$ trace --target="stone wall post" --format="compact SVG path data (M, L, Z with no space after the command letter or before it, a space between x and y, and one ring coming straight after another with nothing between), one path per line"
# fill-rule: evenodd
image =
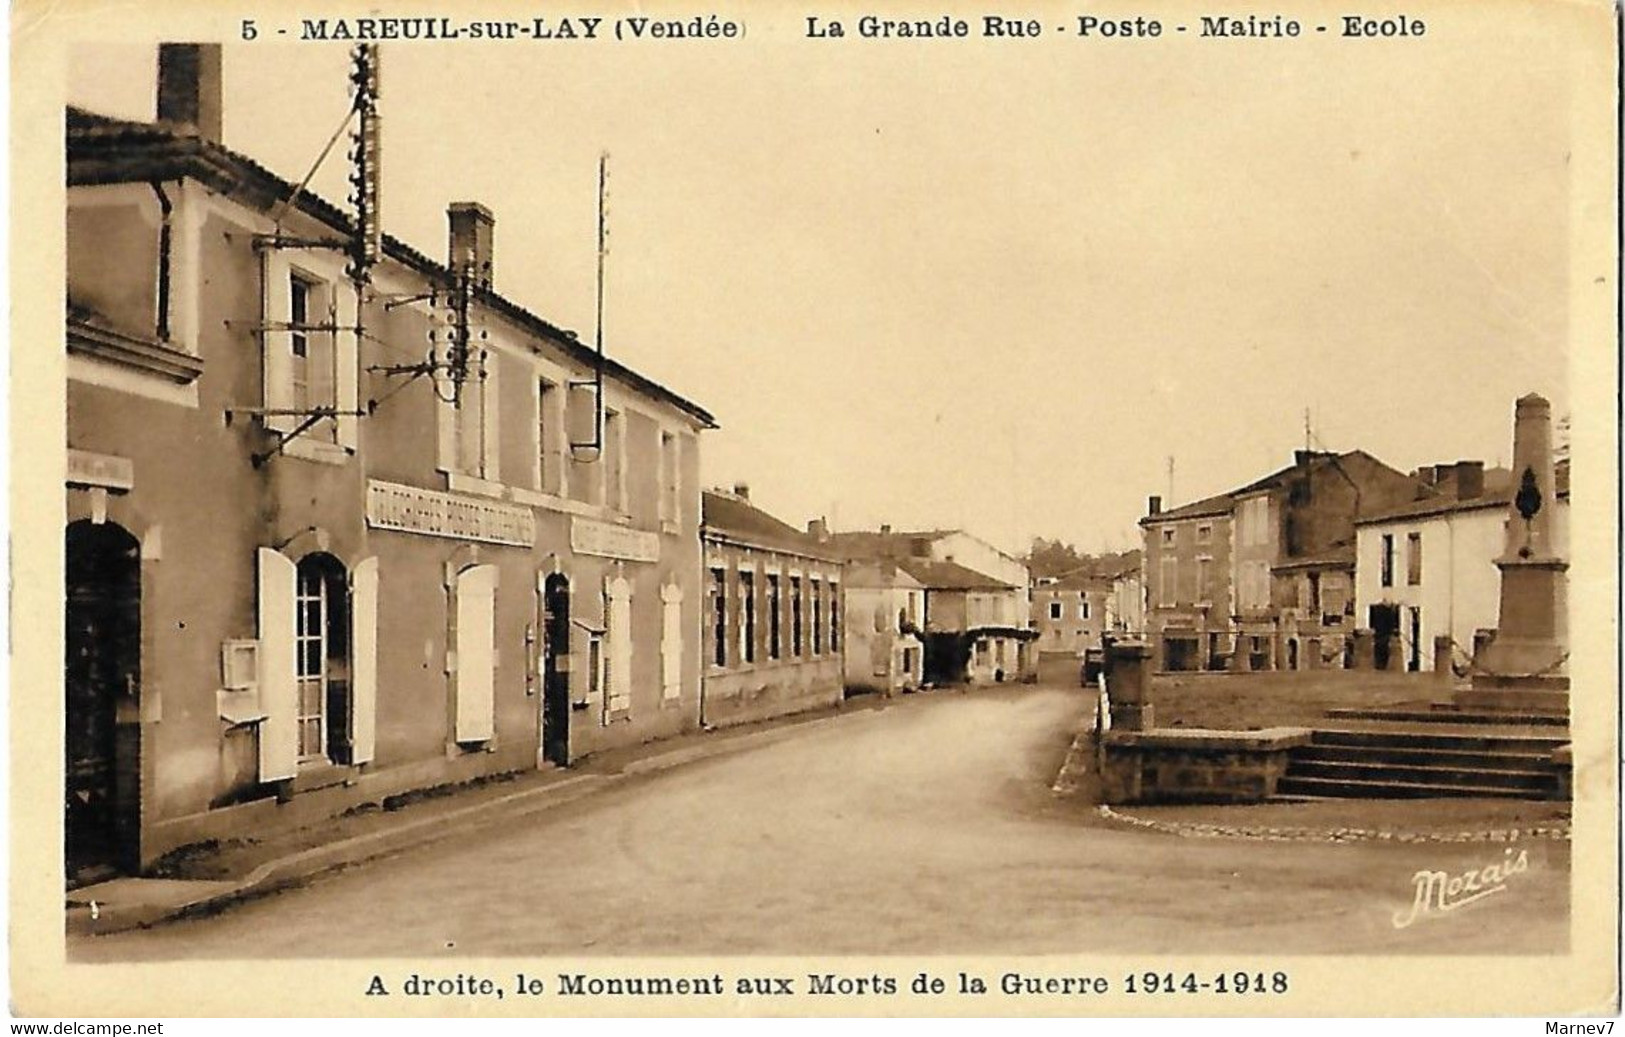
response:
M1375 651L1374 632L1367 628L1360 628L1353 631L1353 669L1371 671L1375 664Z
M1113 642L1108 659L1108 692L1113 730L1141 731L1154 727L1154 710L1149 698L1150 662L1151 650L1143 641Z
M1436 679L1446 683L1451 683L1454 677L1453 670L1453 639L1447 635L1439 635L1434 638L1433 668Z

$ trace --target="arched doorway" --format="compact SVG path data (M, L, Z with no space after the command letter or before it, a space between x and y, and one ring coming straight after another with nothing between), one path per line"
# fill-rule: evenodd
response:
M561 766L569 764L570 672L570 590L568 578L559 572L546 577L543 594L544 634L542 729L543 756L546 760Z
M296 724L299 763L303 764L326 762L345 764L351 762L352 748L349 660L350 610L347 577L342 563L332 554L317 552L304 556L297 564L295 607L295 638Z
M120 734L117 718L121 701L133 706L139 701L141 624L140 611L140 544L130 533L115 524L78 521L67 526L65 581L65 860L69 884L92 882L134 866L137 774L136 743Z

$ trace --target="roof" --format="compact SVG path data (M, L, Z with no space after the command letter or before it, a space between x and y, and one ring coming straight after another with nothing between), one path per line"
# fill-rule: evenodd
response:
M1511 472L1505 469L1490 469L1485 472L1485 491L1479 496L1465 499L1449 494L1440 494L1405 503L1357 520L1356 525L1367 525L1406 519L1412 519L1489 509L1506 509L1511 504L1516 488ZM1569 494L1570 464L1564 460L1554 467L1554 480L1557 500L1568 500Z
M908 573L929 590L1015 590L1014 586L957 563L917 558L902 558L898 560L898 568Z
M780 520L737 495L707 490L702 493L702 535L728 540L748 546L797 554L818 559L835 561L837 557L827 543Z
M192 177L246 205L266 211L293 196L296 186L246 156L209 139L177 130L165 124L116 119L69 105L66 116L68 182L69 186L169 180ZM579 342L575 334L561 328L495 292L478 289L476 299L534 334L547 338L585 365L598 363L597 351ZM688 414L706 427L718 428L715 418L705 409L609 357L603 357L605 373ZM450 280L451 270L404 242L387 234L382 238L381 253L434 281ZM354 233L353 221L343 210L305 189L295 201L293 207L345 234Z
M1355 549L1351 544L1324 554L1311 557L1297 558L1271 566L1271 571L1276 573L1334 568L1343 569L1352 569L1356 561Z
M1290 464L1241 487L1189 504L1142 518L1138 524L1145 526L1177 520L1228 515L1238 498L1282 488L1291 476L1304 471L1305 466L1296 460ZM1362 449L1337 454L1326 452L1315 452L1310 457L1307 469L1310 474L1329 468L1340 468L1343 462L1358 458L1382 466L1380 461Z

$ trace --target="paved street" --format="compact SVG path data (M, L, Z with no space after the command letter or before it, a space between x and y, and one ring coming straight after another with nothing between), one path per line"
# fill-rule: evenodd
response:
M629 781L510 829L499 826L356 868L207 918L70 943L70 957L80 960L196 958L592 954L777 954L1342 952L1423 951L1500 954L1564 949L1568 907L1566 845L1531 842L1527 871L1512 876L1500 894L1397 930L1392 917L1413 901L1412 874L1425 867L1455 874L1503 861L1502 844L1318 844L1183 838L1098 824L1086 804L1057 800L1047 788L1066 749L1079 700L1076 691L1012 686L907 697L881 711L862 711L808 727L787 740Z

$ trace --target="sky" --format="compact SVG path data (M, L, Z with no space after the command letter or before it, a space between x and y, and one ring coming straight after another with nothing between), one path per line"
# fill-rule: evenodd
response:
M511 43L383 45L383 219L385 230L434 256L444 256L446 203L476 199L495 211L497 290L590 341L593 328L597 155L611 153L605 351L713 412L722 428L704 435L702 475L707 485L750 484L755 502L795 525L825 515L835 528L959 526L1010 549L1040 534L1096 551L1134 547L1150 493L1177 504L1238 486L1286 463L1305 442L1305 410L1315 448L1365 450L1399 469L1461 458L1508 461L1513 399L1537 390L1566 412L1568 351L1607 343L1574 343L1569 326L1573 44L1560 19L1438 7L1422 40L1148 41L820 41L803 38L801 15L751 13L746 40L725 44ZM343 117L348 102L346 45L257 43L226 47L225 143L297 182ZM69 101L109 114L151 118L155 57L146 45L83 45L68 67ZM312 180L315 192L342 204L346 190L342 148Z

